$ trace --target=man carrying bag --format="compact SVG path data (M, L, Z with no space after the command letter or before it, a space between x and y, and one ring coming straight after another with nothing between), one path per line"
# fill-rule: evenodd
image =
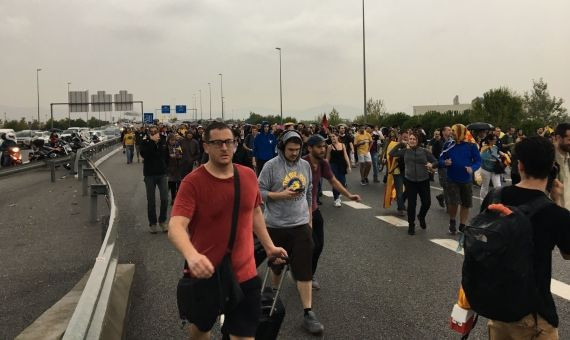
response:
M210 332L219 314L223 313L225 317L223 331L230 334L232 339L253 339L259 322L260 312L260 281L257 274L253 251L253 231L259 239L269 257L283 258L288 256L284 249L275 247L268 234L260 207L261 199L255 174L249 168L232 164L233 148L235 140L231 130L223 123L215 122L206 128L204 148L209 155L208 163L186 176L182 182L173 207L169 227L169 239L182 254L186 262L184 277L180 280L178 288L178 304L181 318L190 322L190 337L194 339L210 339Z

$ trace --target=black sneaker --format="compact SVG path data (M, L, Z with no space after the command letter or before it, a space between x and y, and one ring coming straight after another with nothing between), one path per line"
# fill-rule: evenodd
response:
M425 222L425 217L423 218L418 215L418 219L420 226L422 229L426 229L427 227L426 220Z
M449 234L454 235L456 235L457 231L455 224L455 221L451 222L450 220L449 230Z
M362 186L365 186L366 185L366 181L363 179L362 178L360 182Z
M303 324L303 328L313 335L317 335L322 333L324 330L324 326L318 321L314 312L313 311L309 311L304 317Z
M408 235L415 235L415 225L413 224L409 224L408 233Z
M436 196L436 200L437 199L440 206L440 207L445 208L445 203L443 194L440 194Z
M368 178L366 178L364 179L366 184L369 184L369 182Z

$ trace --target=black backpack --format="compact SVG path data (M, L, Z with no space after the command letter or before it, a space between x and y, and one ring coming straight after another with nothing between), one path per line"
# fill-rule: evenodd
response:
M514 207L500 204L500 190L493 190L491 204L482 212L472 219L470 226L466 227L464 247L465 256L462 271L462 285L471 308L479 314L489 319L510 322L517 321L535 310L535 300L537 296L537 288L534 270L534 255L533 228L530 218L540 210L554 203L544 195L526 204Z

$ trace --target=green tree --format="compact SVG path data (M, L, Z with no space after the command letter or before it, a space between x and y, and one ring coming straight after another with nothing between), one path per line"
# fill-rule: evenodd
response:
M482 97L475 98L472 103L473 111L470 113L472 121L483 121L501 127L506 128L511 125L519 123L524 117L523 102L523 98L518 95L505 86L497 89L492 89L484 93Z
M547 83L541 78L537 81L533 80L533 88L530 93L526 92L524 96L524 107L528 118L532 120L537 120L549 124L554 125L567 119L568 117L566 108L562 106L564 102L563 98L551 97L549 92Z
M342 123L343 123L343 121L340 117L340 113L333 107L333 108L330 113L329 113L327 118L330 126L336 126Z

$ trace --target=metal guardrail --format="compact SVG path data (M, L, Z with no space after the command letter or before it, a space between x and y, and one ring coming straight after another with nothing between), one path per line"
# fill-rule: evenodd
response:
M118 262L117 227L115 223L117 210L115 205L113 192L108 181L101 171L97 167L97 162L87 161L95 171L97 185L105 184L107 188L106 192L107 204L109 205L110 211L106 233L103 242L88 280L63 337L64 340L88 339L99 339L102 332L110 298L112 285L115 277ZM84 176L81 180L88 180L88 176Z
M99 154L100 152L113 146L116 144L120 143L120 137L116 137L107 140L78 150L75 159L73 168L74 172L78 173L80 172L80 168L79 159L92 159L94 155ZM81 180L81 176L78 176L78 179Z

